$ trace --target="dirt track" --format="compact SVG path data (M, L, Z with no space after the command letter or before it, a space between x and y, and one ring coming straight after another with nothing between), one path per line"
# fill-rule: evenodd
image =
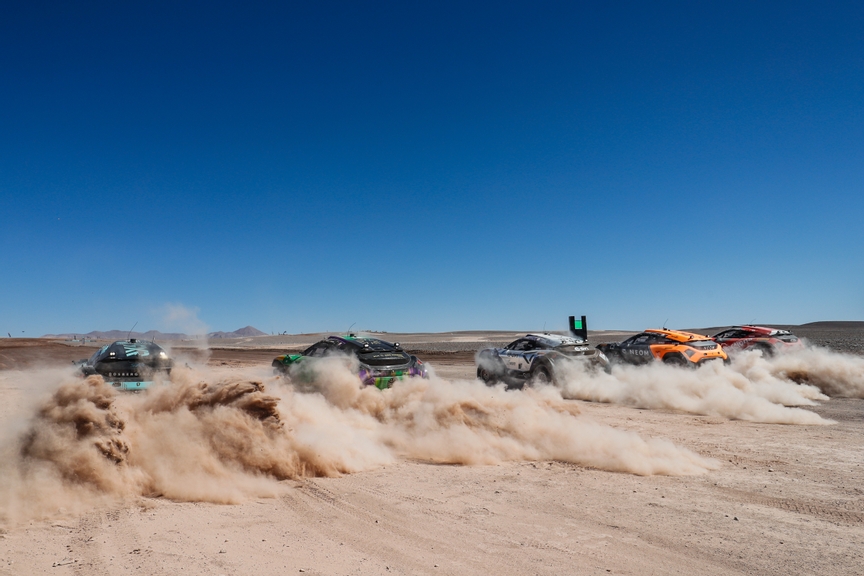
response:
M663 437L722 463L719 469L697 477L640 476L607 472L554 461L514 462L491 466L456 466L407 461L337 478L313 478L282 482L282 495L233 505L173 502L162 498L139 498L125 505L5 529L0 542L0 574L161 574L165 573L270 574L648 574L856 574L864 563L864 473L862 466L864 399L833 399L811 410L838 422L831 426L790 426L753 423L660 410L645 410L577 401L583 417L650 437ZM270 363L273 350L215 350L209 363L231 367ZM473 352L427 356L438 374L448 377L471 377ZM20 368L63 350L50 343L0 350L0 357ZM0 395L6 407L24 405L29 393L0 370ZM78 358L79 349L72 349L69 360Z

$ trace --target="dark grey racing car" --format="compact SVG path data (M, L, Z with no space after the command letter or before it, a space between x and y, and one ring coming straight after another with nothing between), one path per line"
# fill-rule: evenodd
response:
M478 378L490 385L500 382L507 384L508 388L522 388L526 383L546 384L555 382L559 367L565 362L575 360L587 361L604 368L609 362L603 353L589 346L587 339L587 325L585 316L581 316L581 323L571 316L569 320L571 336L565 336L545 333L539 334L527 334L502 348L488 348L479 351L475 358Z

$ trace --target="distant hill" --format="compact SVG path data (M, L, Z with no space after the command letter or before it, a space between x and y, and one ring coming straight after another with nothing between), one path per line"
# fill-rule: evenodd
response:
M86 333L48 334L43 336L43 338L66 339L77 338L97 339L104 340L120 340L129 337L144 340L155 340L159 341L188 339L190 337L181 333L164 333L157 331L138 332L125 330L110 330L108 331L93 331Z
M864 330L864 321L819 321L799 325L802 327L820 329L847 329Z
M247 326L231 332L212 332L208 334L208 338L229 338L248 337L263 336L267 334L251 326Z
M63 339L84 338L97 340L120 340L129 337L144 340L168 341L173 340L188 340L196 337L180 333L164 333L152 330L145 332L132 332L121 330L110 330L108 331L93 331L86 333L45 334L43 338ZM232 332L217 331L206 334L208 339L219 338L234 338L262 336L267 334L251 326L247 326Z

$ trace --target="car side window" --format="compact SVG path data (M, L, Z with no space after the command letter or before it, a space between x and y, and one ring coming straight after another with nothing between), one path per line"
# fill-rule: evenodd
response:
M353 354L355 350L354 347L344 342L338 342L336 345L336 349L341 352L347 354Z
M109 345L105 345L92 355L89 361L93 365L107 349Z
M316 357L321 357L325 355L329 348L329 344L325 342L320 342L307 349L304 353L305 356Z
M520 339L514 343L511 349L515 351L526 351L533 350L535 346L533 341L525 339Z
M535 349L552 349L556 347L557 343L549 340L543 340L537 341Z
M637 339L641 336L643 335L639 334L638 334L627 339L620 344L623 346L628 346L634 344L636 340Z
M508 350L519 350L524 341L523 339L519 339L506 346L507 351Z
M652 340L651 334L639 334L633 341L630 345L643 345L650 344Z

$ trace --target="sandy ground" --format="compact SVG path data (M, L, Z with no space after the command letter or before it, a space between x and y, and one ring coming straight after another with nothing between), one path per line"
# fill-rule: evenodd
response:
M5 527L0 536L0 574L524 574L861 574L864 563L864 472L862 465L864 399L836 398L809 409L838 423L828 426L760 424L663 410L647 410L573 400L585 418L645 436L663 438L720 462L720 468L695 477L641 476L597 470L559 461L512 462L489 466L438 465L420 461L405 461L335 478L306 478L283 481L277 498L253 498L236 505L178 502L158 497L139 497L123 505ZM37 342L25 350L0 349L6 370L0 370L0 416L5 420L27 408L37 391L25 389L10 374L33 358L43 361L57 351ZM472 378L473 352L431 354L427 361L445 378ZM270 363L271 350L214 351L209 363L230 368ZM63 363L80 356L75 349Z

